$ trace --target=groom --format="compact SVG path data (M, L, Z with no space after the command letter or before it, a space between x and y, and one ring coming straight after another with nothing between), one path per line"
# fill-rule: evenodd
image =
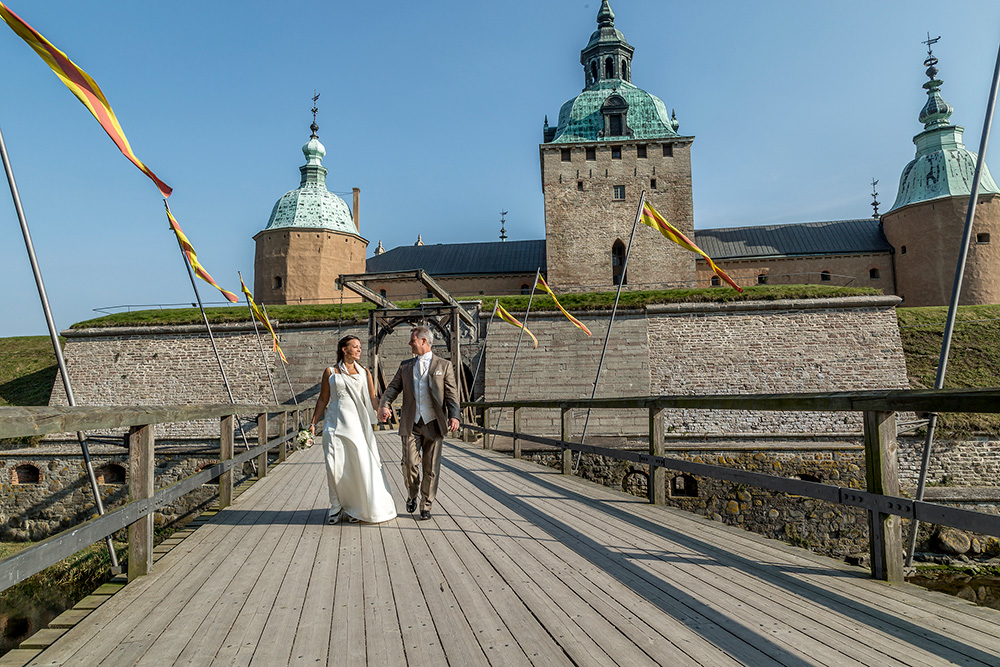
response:
M403 361L380 400L379 420L385 422L391 414L389 404L402 392L403 398L399 429L402 445L402 470L408 494L406 512L416 512L418 491L421 497L420 520L429 519L438 484L443 440L445 433L458 430L460 411L455 376L451 362L435 355L431 350L433 335L428 327L418 326L412 330L409 342L414 358Z

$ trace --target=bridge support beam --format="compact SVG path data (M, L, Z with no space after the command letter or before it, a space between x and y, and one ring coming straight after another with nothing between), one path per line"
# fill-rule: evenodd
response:
M516 460L521 458L521 440L517 437L521 432L521 407L515 407L513 410L513 429L514 434L513 439L513 456Z
M128 438L129 450L129 502L150 499L154 496L154 447L153 424L130 427ZM153 513L151 511L128 526L128 580L131 581L150 572L152 567L153 543Z
M649 410L649 455L660 457L664 456L664 430L664 419L665 409L652 407ZM661 505L666 504L666 490L665 485L666 469L650 464L648 487L648 496L650 503Z
M283 412L281 415L281 437L288 435L288 412ZM285 442L280 445L279 450L278 459L279 463L285 462L287 456L288 442Z
M232 459L234 454L234 437L235 419L233 414L220 418L220 462ZM233 495L233 471L230 469L222 473L219 478L219 510L223 509L232 505Z
M898 450L894 412L868 411L863 413L867 491L871 493L899 497L900 491L898 472ZM904 553L900 517L873 510L869 512L869 537L872 574L874 578L891 582L900 582L904 581L903 564Z
M561 410L561 429L560 440L566 442L570 442L573 424L573 416L572 409L564 406ZM573 450L564 447L562 451L562 474L573 475L573 467L572 460Z
M268 442L268 413L262 413L257 417L258 437L258 444L263 444ZM267 476L268 455L268 451L265 450L258 455L257 460L258 479L262 479Z

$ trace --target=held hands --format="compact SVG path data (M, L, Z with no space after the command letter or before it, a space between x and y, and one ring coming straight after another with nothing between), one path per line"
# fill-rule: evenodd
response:
M378 411L378 417L379 421L383 423L387 422L391 414L391 409L387 406L381 406Z

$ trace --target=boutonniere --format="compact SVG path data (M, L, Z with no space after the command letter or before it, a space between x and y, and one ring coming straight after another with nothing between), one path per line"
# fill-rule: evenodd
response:
M435 371L434 375L437 376L443 375L443 372L440 370L436 370L438 371Z

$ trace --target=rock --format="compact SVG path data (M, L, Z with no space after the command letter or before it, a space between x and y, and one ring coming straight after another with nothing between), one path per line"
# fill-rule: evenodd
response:
M983 547L981 542L978 538L974 537L970 541L970 548L969 553L974 556L980 556L983 552Z
M751 494L745 490L740 490L737 494L738 499L743 502L749 502L752 498Z
M856 554L850 554L845 557L845 562L851 565L868 568L870 563L870 555L866 553L858 553Z
M740 507L737 501L731 499L727 504L726 509L726 513L732 515L740 514Z
M940 527L934 536L932 542L940 552L951 555L959 555L967 553L971 546L971 537L963 531L954 528L946 527Z
M964 586L956 595L960 598L964 599L971 602L977 602L977 596L976 591L969 586Z

